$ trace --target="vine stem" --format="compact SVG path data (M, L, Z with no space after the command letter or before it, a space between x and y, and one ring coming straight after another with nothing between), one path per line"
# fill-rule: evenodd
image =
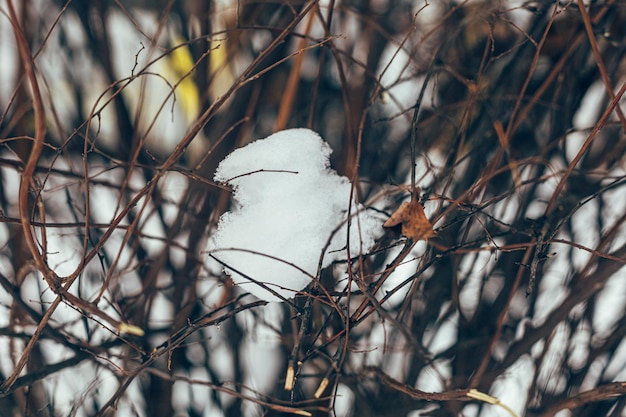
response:
M45 122L45 112L39 86L34 72L33 61L25 35L19 23L12 0L7 1L10 19L16 39L18 49L22 63L32 91L35 125L34 140L29 156L22 173L19 191L19 214L26 243L37 267L41 272L49 286L53 288L59 287L58 277L48 266L38 248L32 232L29 205L29 194L35 170L43 149L46 131ZM42 228L42 234L45 234L45 228Z
M42 152L46 133L45 122L45 112L40 91L33 67L33 59L24 33L20 25L12 0L7 0L7 4L10 20L12 26L21 60L24 66L24 70L31 86L35 124L35 133L32 147L22 173L18 199L19 213L25 241L37 268L42 274L46 282L56 294L61 288L59 277L48 266L43 256L40 252L32 232L29 205L29 193L37 163ZM24 350L12 373L3 383L0 392L6 392L13 385L23 369L26 365L30 352L35 344L52 314L60 303L61 299L58 297L50 306ZM42 227L42 235L45 235L45 228Z

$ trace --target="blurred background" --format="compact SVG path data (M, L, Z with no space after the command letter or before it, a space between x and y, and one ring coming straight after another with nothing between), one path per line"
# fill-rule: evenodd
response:
M626 416L626 300L625 165L626 5L623 1L195 0L113 1L1 0L0 11L0 416L245 416ZM417 241L386 230L372 252L325 269L319 278L327 293L311 287L289 303L266 303L235 288L205 248L220 215L230 208L230 190L212 181L217 164L232 150L279 130L304 126L319 132L332 148L332 167L352 180L359 202L386 219L406 200L421 202L437 236ZM491 395L510 409L467 397L469 388ZM31 57L37 85L28 78ZM29 184L29 193L20 193L20 181Z

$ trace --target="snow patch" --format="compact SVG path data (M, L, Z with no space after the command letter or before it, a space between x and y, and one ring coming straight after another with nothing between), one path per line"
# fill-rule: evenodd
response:
M235 283L259 298L269 301L278 301L292 297L316 278L319 264L325 267L338 260L353 257L370 249L381 230L381 221L366 213L360 204L352 202L349 220L348 215L352 183L329 168L330 146L316 133L307 129L291 129L278 132L234 151L221 162L214 177L215 181L233 186L234 208L221 216L217 229L209 244L210 253L225 266L225 272L230 275ZM348 219L350 224L348 237Z

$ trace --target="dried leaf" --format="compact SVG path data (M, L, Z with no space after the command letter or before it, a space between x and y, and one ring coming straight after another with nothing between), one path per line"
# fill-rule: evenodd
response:
M433 228L425 214L424 209L417 200L413 200L410 202L404 202L383 225L383 227L392 228L401 224L402 235L407 237L416 241L425 240L435 235Z

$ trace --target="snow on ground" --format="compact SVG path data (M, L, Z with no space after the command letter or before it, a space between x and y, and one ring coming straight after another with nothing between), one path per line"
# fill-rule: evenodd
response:
M366 252L373 246L377 231L382 230L380 221L366 213L361 205L353 203L348 211L352 184L329 168L330 147L313 131L306 129L291 129L276 133L263 140L256 141L231 153L219 166L214 180L233 186L235 207L222 216L209 247L211 255L226 265L226 271L237 285L262 299L274 301L292 297L314 280L318 273L318 264L325 268L334 261ZM263 283L264 287L251 280Z

